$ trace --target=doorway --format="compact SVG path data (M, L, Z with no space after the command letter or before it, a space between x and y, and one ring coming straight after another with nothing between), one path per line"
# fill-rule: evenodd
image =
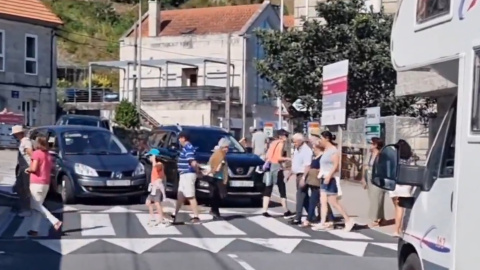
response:
M22 101L22 112L24 116L24 125L28 127L29 127L34 125L34 121L33 116L34 115L33 110L33 105L31 101Z

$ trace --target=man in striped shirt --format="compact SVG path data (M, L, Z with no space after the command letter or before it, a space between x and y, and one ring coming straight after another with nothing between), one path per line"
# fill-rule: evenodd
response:
M194 158L195 153L195 149L189 141L189 135L183 131L179 135L179 141L183 148L182 149L179 156L177 165L179 174L179 179L177 199L175 213L172 217L173 217L175 223L175 218L185 201L188 200L195 216L191 219L191 223L196 224L200 222L198 215L198 204L195 195L195 184L199 168L197 163Z

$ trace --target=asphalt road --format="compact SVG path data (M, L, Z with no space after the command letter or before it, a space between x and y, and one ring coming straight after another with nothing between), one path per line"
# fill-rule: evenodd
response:
M316 232L309 229L290 225L279 214L283 211L278 207L274 207L271 213L279 213L277 218L263 218L259 210L242 201L229 202L222 208L225 221L211 221L207 208L203 208L203 214L199 217L204 221L199 225L182 225L152 228L146 225L148 214L143 205L127 205L122 201L107 201L103 200L65 207L57 203L48 202L47 206L65 223L61 234L53 232L46 221L42 222L39 238L33 239L26 238L26 233L29 228L30 218L11 215L0 227L0 269L5 270L59 270L102 269L129 270L158 269L162 267L178 270L186 269L237 270L290 269L301 266L302 270L315 269L354 269L364 270L396 269L396 242L391 237L375 231L358 227L356 231L347 233L340 229L327 232ZM189 207L185 207L179 217L187 221L190 217ZM169 201L166 206L168 211L173 211L173 203Z

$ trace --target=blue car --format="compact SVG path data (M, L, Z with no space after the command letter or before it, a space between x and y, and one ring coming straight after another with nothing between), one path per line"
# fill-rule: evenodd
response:
M227 189L229 197L242 197L251 199L256 204L261 204L262 194L264 187L262 179L263 175L256 172L256 167L264 164L263 160L248 151L229 133L223 129L216 127L194 126L164 126L153 129L148 141L149 148L154 148L159 150L161 154L161 159L165 166L165 171L167 178L167 191L176 193L179 176L177 168L177 160L181 147L178 141L178 134L182 131L190 133L190 141L196 149L195 159L202 165L206 165L215 147L221 138L227 138L230 142L230 148L226 157L229 168L229 183ZM209 183L199 178L196 184L198 198L209 194ZM146 166L147 175L150 170L149 161L144 158L142 161Z
M126 197L134 204L141 203L142 196L147 192L145 169L143 164L126 149L116 136L106 129L98 127L67 125L37 127L31 130L28 136L33 140L40 135L47 136L49 144L50 152L56 163L51 172L51 191L60 194L64 204L75 204L78 198L93 198L97 197L112 198Z

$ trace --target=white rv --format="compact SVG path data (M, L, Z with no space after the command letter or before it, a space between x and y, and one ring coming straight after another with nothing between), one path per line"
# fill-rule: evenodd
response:
M438 116L433 122L430 129L432 138L426 166L399 165L398 149L391 145L383 149L375 166L373 182L378 186L388 190L393 190L397 184L413 186L413 197L401 200L406 209L403 225L404 234L399 241L398 248L399 270L431 270L450 269L460 270L479 269L478 263L480 256L476 244L480 242L480 212L477 208L480 204L480 33L480 3L474 0L399 0L399 8L392 30L391 56L393 64L398 73L396 95L436 96Z

